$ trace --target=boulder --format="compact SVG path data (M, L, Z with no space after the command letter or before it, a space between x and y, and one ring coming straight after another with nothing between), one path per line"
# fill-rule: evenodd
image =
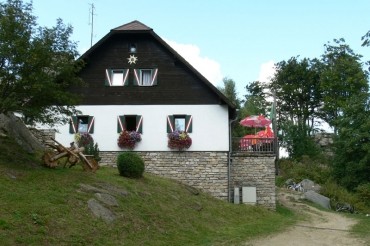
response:
M330 203L330 199L329 198L322 195L314 191L310 190L304 193L305 200L306 199L315 203L327 209L331 209Z
M313 190L311 191L319 192L321 188L321 186L308 179L303 179L305 180L302 180L299 184L303 187L304 191L308 191Z
M42 144L31 132L23 122L20 118L17 117L13 114L9 113L7 114L0 114L0 137L8 137L15 140L25 151L29 153L33 153L38 151L42 151L46 148Z
M88 202L88 206L89 208L96 217L100 218L108 224L112 223L115 219L116 217L113 213L113 212L106 208L102 205L96 200L92 198Z
M105 205L118 207L119 205L116 199L116 198L109 194L103 193L95 193L95 197L100 201L104 203Z

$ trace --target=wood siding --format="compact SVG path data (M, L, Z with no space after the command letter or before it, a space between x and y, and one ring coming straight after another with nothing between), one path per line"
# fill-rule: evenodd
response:
M190 69L181 61L175 58L171 52L148 33L118 33L112 35L101 44L85 58L86 65L81 71L79 76L86 82L88 86L83 88L74 88L73 91L79 93L83 99L81 105L182 105L205 104L219 104L223 100ZM145 87L133 86L134 75L134 69L143 69L146 68L158 68L158 85ZM117 86L111 87L104 85L105 75L105 70L112 68L119 69L121 68L130 69L129 76L129 85L120 87ZM130 55L128 47L130 43L135 43L138 51L134 54L139 60L134 64L130 65L127 59Z

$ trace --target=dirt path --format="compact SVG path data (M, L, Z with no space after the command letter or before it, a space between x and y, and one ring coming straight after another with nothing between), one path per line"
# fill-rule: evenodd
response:
M368 245L367 243L350 235L348 231L356 222L355 221L340 214L323 211L299 202L299 194L282 191L278 193L279 202L288 207L302 214L307 215L307 219L299 222L288 230L287 231L258 240L248 242L244 245L251 246L272 246L270 245L279 246L297 246L295 245L304 246L323 246L346 245L357 246Z

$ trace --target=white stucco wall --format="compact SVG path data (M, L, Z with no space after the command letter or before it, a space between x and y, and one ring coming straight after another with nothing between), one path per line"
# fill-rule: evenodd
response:
M117 115L143 115L143 126L142 141L137 144L135 150L140 151L172 151L167 146L167 116L175 114L185 114L193 116L193 131L189 134L193 141L192 145L188 151L228 151L229 147L228 141L228 108L224 105L117 105L106 106L78 106L77 109L81 111L83 115L95 116L94 131L92 136L99 145L100 151L117 151L121 150L117 144L118 135L117 130ZM56 139L64 145L69 146L69 143L73 141L74 135L69 133L69 124L57 127Z

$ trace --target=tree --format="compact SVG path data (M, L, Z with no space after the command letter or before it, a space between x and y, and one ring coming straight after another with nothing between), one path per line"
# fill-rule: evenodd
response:
M323 106L320 110L320 115L330 126L334 127L335 131L336 131L340 124L340 120L345 108L353 98L365 98L368 91L367 73L362 68L362 64L360 60L362 56L354 53L352 49L346 44L344 39L334 39L334 44L329 43L325 45L326 50L322 58L322 60L324 67L320 77L320 86L323 93Z
M333 171L335 179L341 184L352 190L362 184L370 183L370 98L368 93L367 99L358 97L353 97L349 99L349 104L343 108L343 115L339 117L340 119L337 124L338 130L338 134L334 141L335 151L335 159L333 165Z
M246 86L247 93L245 96L245 102L242 109L241 110L242 117L244 117L250 115L266 115L267 102L265 97L269 96L264 92L265 88L264 84L259 81L255 81Z
M219 90L235 105L238 110L240 107L241 102L237 95L235 84L235 83L233 80L226 77L223 79L224 86L222 87L218 87Z
M49 28L37 26L36 17L32 15L32 4L24 3L20 0L8 0L0 5L0 114L6 114L10 112L16 112L21 113L27 123L39 122L49 124L66 121L66 116L74 114L75 110L74 106L77 102L78 96L67 91L69 87L82 82L76 75L82 64L74 59L78 56L75 43L69 40L73 30L71 26L64 25L61 19L58 19L55 27Z
M276 64L276 71L275 75L268 86L269 90L275 92L277 104L276 110L278 117L278 127L284 134L278 137L282 140L282 145L286 147L291 157L299 157L307 153L308 148L312 148L313 145L310 136L316 130L317 120L317 110L321 103L321 95L319 83L321 64L316 58L312 60L305 58L299 61L298 57L293 57L286 61L282 61ZM313 149L310 153L316 153Z
M239 112L238 117L239 115L239 121L247 116L253 115L257 115L261 114L265 115L266 111L266 102L262 84L258 81L254 81L245 87L248 93L245 96L245 100L241 101L242 105ZM242 126L238 124L238 125L234 126L233 131L233 137L241 137L247 134L255 134L255 129L250 128Z
M234 80L233 80L226 77L224 79L223 77L223 82L224 86L222 87L218 87L219 90L233 103L238 111L237 114L237 119L240 119L240 112L239 110L241 106L241 101L238 97ZM241 131L242 131L241 127L238 123L237 120L232 126L232 131L231 135L234 137L237 137L241 136Z
M336 78L340 81L333 81L336 83L330 87L332 90L331 99L335 102L329 101L332 108L333 116L335 112L335 118L333 117L332 123L336 128L338 133L334 141L335 151L335 159L333 165L333 170L334 178L341 184L351 190L354 190L361 185L370 184L370 97L367 72L363 71L359 59L361 56L355 54L348 46L344 44L344 40L340 40L335 43L339 46L330 46L327 54L333 54L327 58L332 58L332 70L340 74ZM366 35L362 37L363 42L362 46L370 46L370 30ZM335 94L342 96L336 100L333 98ZM368 66L370 62L366 62Z

